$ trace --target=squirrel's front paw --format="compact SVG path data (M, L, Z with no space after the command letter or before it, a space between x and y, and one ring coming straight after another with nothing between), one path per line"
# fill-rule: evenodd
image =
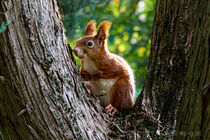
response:
M81 75L84 81L88 81L91 80L91 76L90 73L86 72L88 71L83 71L82 70Z
M96 73L95 71L92 75L91 80L96 81L100 79L101 75L101 71L97 71Z
M107 112L112 114L113 115L118 112L118 110L110 104L108 105L107 106L105 109Z

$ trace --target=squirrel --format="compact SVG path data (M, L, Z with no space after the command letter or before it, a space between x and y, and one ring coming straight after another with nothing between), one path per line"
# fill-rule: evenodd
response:
M92 19L87 25L85 31L85 36L77 40L74 50L75 55L81 60L81 64L80 73L84 81L87 81L86 85L92 94L99 98L101 105L105 108L108 113L114 114L119 111L122 112L130 110L133 106L135 102L134 103L135 91L135 84L134 75L132 70L126 61L121 57L112 53L108 50L107 41L109 34L109 30L112 23L108 21L104 21L99 24L97 34L96 31L96 22Z

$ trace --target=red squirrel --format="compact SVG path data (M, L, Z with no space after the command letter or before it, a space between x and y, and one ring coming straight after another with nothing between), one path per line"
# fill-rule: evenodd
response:
M135 84L134 75L131 68L125 60L119 56L109 52L107 44L107 39L109 35L109 30L111 26L111 22L107 21L101 22L96 33L96 24L94 20L91 20L87 25L85 31L85 35L77 41L74 50L75 55L81 60L82 67L81 65L80 71L82 78L86 81L86 85L90 92L99 98L101 106L106 107L107 112L114 114L119 111L126 111L130 110L133 106L135 102L134 103L135 91Z

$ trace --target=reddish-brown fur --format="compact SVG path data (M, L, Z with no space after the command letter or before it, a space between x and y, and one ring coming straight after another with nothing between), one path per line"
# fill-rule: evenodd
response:
M75 49L76 47L80 47L83 50L83 55L79 55L75 50L75 54L81 59L82 66L80 70L82 77L87 81L96 81L100 79L116 79L115 83L112 87L109 93L111 104L114 107L118 110L121 111L127 110L131 109L134 104L134 97L135 91L129 71L129 67L125 64L124 60L118 56L109 52L105 43L105 41L108 37L108 32L111 25L111 23L107 21L102 22L99 26L98 28L98 32L95 36L95 23L94 21L90 21L87 26L85 31L86 35L86 36L77 41ZM87 57L94 63L98 70L93 72L94 73L90 73L84 70L84 59L82 58L86 58ZM94 42L94 46L91 48L85 47L85 45L90 40ZM88 89L92 92L91 86L87 84Z

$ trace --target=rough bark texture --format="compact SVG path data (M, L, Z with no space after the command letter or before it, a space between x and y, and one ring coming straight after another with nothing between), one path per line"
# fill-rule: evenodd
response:
M188 68L184 79L185 83L183 91L182 101L181 102L180 107L177 118L176 137L177 140L182 139L188 139L192 140L197 139L201 139L210 140L210 47L210 0L203 1L197 1L199 2L194 4L196 4L196 13L193 14L194 18L194 27L193 31L189 57Z
M207 0L202 1L196 0L181 0L177 1L157 0L156 7L156 12L152 34L151 49L151 53L149 59L149 64L148 71L143 91L142 104L145 108L147 112L152 114L157 118L159 115L163 125L169 134L169 137L175 135L177 139L210 139L210 112L209 110L210 106L209 87L210 80L209 57L210 53L209 46L209 41L210 13L209 9L210 2ZM137 101L141 103L141 98ZM176 132L174 131L176 125Z
M105 116L98 104L96 99L87 97L91 96L89 92L85 90L78 75L78 71L73 61L72 56L71 49L67 44L61 19L60 7L57 0L38 0L34 1L24 0L8 0L1 1L0 10L0 23L14 19L5 32L0 34L0 122L0 129L4 139L76 139L106 139L109 131Z

